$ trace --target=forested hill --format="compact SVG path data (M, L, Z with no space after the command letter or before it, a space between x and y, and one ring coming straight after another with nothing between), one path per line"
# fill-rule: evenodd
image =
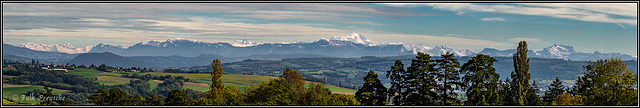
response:
M372 70L376 72L383 83L389 83L389 80L385 77L386 73L396 60L401 60L405 64L405 68L409 66L411 61L410 59L414 59L416 55L407 55L403 56L377 57L368 56L357 58L295 58L276 60L247 60L222 64L224 72L232 74L253 74L277 76L282 74L281 72L286 68L295 69L302 73L305 78L309 80L314 80L314 78L326 78L326 83L336 85L342 84L345 87L363 84L362 78L367 74L368 70ZM545 87L549 81L557 77L565 81L566 84L572 85L576 78L584 73L583 66L590 64L586 61L571 61L559 59L530 58L530 71L533 80L537 81L541 87ZM494 64L497 73L499 73L502 79L507 78L513 70L513 61L511 57L494 57L499 61ZM212 69L209 64L204 66L189 67L179 68L186 71L190 70L211 71ZM634 73L637 73L637 61L629 60L625 62ZM471 57L458 57L461 66L468 61ZM435 60L440 58L431 58Z

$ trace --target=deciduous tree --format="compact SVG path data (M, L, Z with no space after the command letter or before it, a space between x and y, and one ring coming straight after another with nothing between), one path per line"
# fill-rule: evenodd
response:
M527 54L528 50L526 41L520 41L518 47L517 46L517 51L513 56L514 67L515 71L514 72L513 71L511 76L512 80L512 86L514 87L515 97L514 99L516 103L516 105L523 105L527 102L526 98L527 93L531 86L530 85L529 80L531 79L531 75L529 72L529 63L530 59L527 58Z

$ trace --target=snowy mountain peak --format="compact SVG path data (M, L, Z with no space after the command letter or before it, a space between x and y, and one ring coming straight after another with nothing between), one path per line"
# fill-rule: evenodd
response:
M341 36L335 36L331 37L330 41L348 41L360 44L371 46L375 46L375 44L369 40L366 39L365 36L359 34L354 32L351 32L351 33Z
M447 49L451 49L447 47L449 46L443 45L437 45L433 48Z
M469 49L465 49L465 50L458 51L456 52L456 56L470 56L477 53L477 52L474 51Z
M172 39L166 39L168 40L164 42L170 42L171 43L179 41L184 42L199 42L197 40L188 38L176 37L178 38Z
M248 39L244 39L242 40L234 40L236 41L229 43L233 46L238 47L248 47L253 46L261 44L256 42L250 41L246 40Z
M34 50L40 51L57 52L73 54L78 53L85 53L90 51L93 47L94 46L89 46L76 48L76 47L68 43L66 44L51 44L51 45L35 43L28 43L26 44L21 44L21 47L23 47Z
M545 48L541 51L536 52L536 55L548 57L551 57L566 58L564 57L573 53L578 53L572 48L574 47L564 44L553 44L555 45Z

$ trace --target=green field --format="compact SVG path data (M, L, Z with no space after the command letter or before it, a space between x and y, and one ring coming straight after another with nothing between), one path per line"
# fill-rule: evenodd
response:
M129 83L131 79L132 80L134 79L132 78L117 77L115 76L99 76L98 79L98 81L105 81L114 82Z
M233 85L237 86L239 90L245 91L245 88L249 87L252 84L256 85L263 82L268 82L270 78L271 79L279 78L277 77L269 76L249 75L229 74L225 74L221 77L226 86L227 85ZM167 75L176 76L183 76L192 80L194 80L193 82L205 83L210 85L211 83L211 78L210 74L206 73L197 74L193 73L170 73L152 72L148 72L150 73L145 73L142 75L150 74L153 76L163 76ZM199 89L199 87L193 86L185 86L185 88L191 88L195 90L201 90L205 90L202 88L208 88L204 91L209 91L208 87L203 87ZM153 88L153 83L152 86Z
M95 69L86 69L79 68L72 70L67 70L70 71L66 74L71 74L80 75L90 78L92 75L94 78L99 76L98 73L104 73L100 71Z
M337 87L333 86L325 85L326 89L327 87L331 92L335 94L335 93L344 94L353 94L351 95L355 94L355 93L357 90L350 89ZM309 84L310 85L309 83L305 83L304 87L308 88Z
M127 84L131 80L135 78L127 78L121 77L122 73L103 72L93 69L77 69L75 70L70 70L69 74L73 74L82 75L88 77L92 76L98 78L98 82L101 84L108 85ZM228 74L224 74L222 78L224 85L234 85L238 87L241 91L245 91L249 86L259 84L263 82L267 82L271 79L275 79L279 77L268 76L252 75ZM211 84L211 78L210 74L206 73L173 73L151 72L144 73L132 72L125 72L131 74L137 74L144 75L149 74L153 76L163 76L167 75L176 76L183 76L192 80L192 82ZM357 90L349 89L331 86L325 86L335 93L352 94ZM191 89L201 91L208 91L210 87L188 86L184 86L185 89ZM149 82L150 86L150 90L154 89L161 83L150 80ZM355 70L347 68L343 70ZM308 84L304 85L308 87Z
M113 85L124 84L128 84L124 82L109 81L105 81L97 80L99 81L95 81L101 84L108 85Z
M191 86L183 86L183 89L191 89L204 92L208 91L211 89L209 87L205 87Z
M160 83L158 82L154 82L153 80L149 80L148 82L150 85L150 90L152 90L156 88Z
M79 69L69 70L68 74L81 75L89 78L93 77L98 79L99 80L95 82L99 82L101 84L107 85L111 85L124 84L129 83L130 80L134 78L124 78L120 76L125 73L117 72L119 73L108 72L104 72L94 69L87 69L77 68ZM137 72L125 72L131 74L132 74L136 73L141 74ZM156 85L154 86L157 86L157 82ZM154 83L149 83L152 84Z
M250 75L230 74L225 74L221 77L224 83L232 83L238 85L244 85L257 84L263 82L268 82L270 78L271 79L274 79L279 77L268 76ZM165 73L155 72L151 72L149 73L145 73L146 76L146 74L150 74L153 76L163 76L167 75L176 76L183 76L186 78L192 79L193 80L197 80L208 81L210 85L211 78L210 74L199 74L179 73Z
M36 100L31 100L25 99L29 96L25 96L25 98L21 98L23 94L30 90L36 89L40 89L44 90L45 89L41 86L33 85L18 85L24 87L5 87L3 83L3 94L2 92L3 98L8 98L18 102L21 103L36 104L40 102L41 101L37 98L40 96L34 96L34 99ZM52 93L57 94L65 93L67 91L58 89L53 89ZM13 97L15 96L19 97L17 98Z

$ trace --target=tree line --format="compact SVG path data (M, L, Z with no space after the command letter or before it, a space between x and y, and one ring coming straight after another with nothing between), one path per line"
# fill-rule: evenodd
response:
M529 61L527 57L527 46L526 41L520 41L516 52L513 56L514 68L510 77L504 80L499 79L500 75L496 73L493 63L498 61L487 55L479 54L473 57L461 66L454 57L454 54L447 53L440 56L441 59L434 59L428 54L418 52L416 58L411 60L410 66L405 68L403 62L398 59L385 76L391 80L391 87L387 88L381 84L376 74L372 70L364 79L364 84L356 93L357 100L364 105L638 105L637 98L637 74L630 71L621 59L615 58L593 61L589 61L590 65L582 66L586 71L584 76L579 77L572 88L565 88L557 77L548 89L542 96L536 95L541 91L535 80L530 84ZM455 90L462 90L468 99L462 100L456 98Z
M301 74L296 71L298 70L285 69L281 78L271 80L254 86L243 92L233 85L224 85L221 79L223 72L219 58L215 59L211 65L215 69L210 73L212 83L209 91L195 94L203 96L199 98L194 98L188 95L191 90L187 89L177 89L169 91L167 97L156 94L150 94L145 98L139 94L129 94L117 88L108 90L100 89L95 93L89 97L89 102L98 105L359 105L359 103L353 95L334 94L322 84L311 83L308 87L304 87L305 83L304 79Z

